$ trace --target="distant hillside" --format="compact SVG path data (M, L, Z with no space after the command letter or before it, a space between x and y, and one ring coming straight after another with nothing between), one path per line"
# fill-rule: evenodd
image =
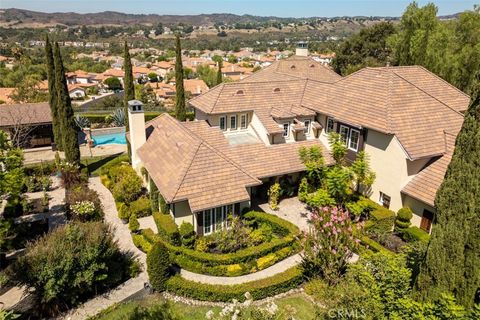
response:
M221 14L181 15L136 14L128 14L110 11L95 13L82 14L70 12L66 13L45 13L13 8L0 10L0 23L5 24L23 24L30 25L34 24L43 25L54 25L58 24L71 26L82 25L115 25L138 24L154 24L160 22L166 25L170 25L182 23L198 26L203 25L245 23L259 23L271 21L276 21L286 23L303 21L336 19L355 20L361 19L370 20L394 20L397 18L385 17L334 17L330 18L320 17L297 18L262 17L249 15Z

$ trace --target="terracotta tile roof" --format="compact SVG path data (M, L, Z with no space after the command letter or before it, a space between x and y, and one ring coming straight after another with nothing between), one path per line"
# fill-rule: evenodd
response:
M104 76L111 77L124 77L124 71L119 69L109 69L104 72L103 73Z
M455 133L459 130L463 122L463 115L450 106L429 94L407 80L402 76L407 68L387 67L389 68L365 68L331 85L309 82L302 102L304 106L333 117L341 121L373 129L388 134L395 134L410 158L415 159L444 154L446 149L444 137L444 131ZM421 84L421 74L428 80L432 77L428 71L419 67L410 67L409 75L415 73L417 78L416 83ZM468 104L463 93L456 93L460 98L451 98L452 101L464 100L465 108ZM443 82L438 82L445 86L445 90L450 90L451 85ZM457 104L458 109L462 108Z
M14 102L11 98L10 96L13 94L16 89L17 88L0 88L0 100L8 104L8 103L12 103ZM1 107L1 103L0 105Z
M33 125L38 124L51 123L52 121L50 107L48 103L45 102L41 103L13 104L6 104L0 105L0 127L8 127L16 125L25 124Z
M269 66L252 74L252 75L243 80L249 82L283 80L303 79L307 79L330 83L336 82L341 79L341 76L336 73L328 67L321 64L308 57L292 56L292 57L274 62Z
M148 137L147 141L137 152L149 173L167 202L174 202L188 199L191 209L195 212L225 204L248 200L249 198L246 187L262 183L245 171L237 164L197 135L188 130L186 126L165 113L151 121L147 125Z
M197 94L206 93L209 89L205 82L203 80L199 79L187 79L185 80L184 81L185 91L189 91L193 94Z
M403 188L402 193L406 194L414 198L432 206L433 208L436 194L443 180L454 151L455 145L455 135L450 134L446 134L447 152L442 156L436 158L428 163L425 168L421 171Z

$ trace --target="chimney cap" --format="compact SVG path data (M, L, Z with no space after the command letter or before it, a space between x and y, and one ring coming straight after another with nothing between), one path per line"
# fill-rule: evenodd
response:
M143 112L143 104L141 101L137 100L129 100L128 103L128 108L129 112Z

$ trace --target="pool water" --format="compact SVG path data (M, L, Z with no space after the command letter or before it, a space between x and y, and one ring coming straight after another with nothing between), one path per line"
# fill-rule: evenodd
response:
M121 144L123 145L127 144L125 135L124 131L119 133L107 134L103 134L95 135L92 137L94 141L95 145L117 144Z

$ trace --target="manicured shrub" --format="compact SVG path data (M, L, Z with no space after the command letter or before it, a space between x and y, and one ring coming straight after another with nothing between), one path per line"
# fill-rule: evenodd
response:
M140 227L140 225L136 215L135 214L131 214L129 220L129 230L132 232L137 232Z
M120 203L117 203L118 213L119 218L123 220L128 220L130 216L130 211L129 206L122 202L118 202Z
M318 208L335 205L335 201L329 194L325 189L318 189L316 192L308 194L305 200L306 204L312 208Z
M269 188L268 192L269 200L269 204L272 210L278 210L278 204L281 191L280 183L276 182Z
M135 246L142 251L146 253L151 250L152 244L152 243L146 239L144 235L138 234L132 234L132 240Z
M307 177L303 177L300 182L298 190L298 199L303 202L305 202L308 194L310 193L310 188Z
M180 226L179 231L181 238L182 245L188 248L192 248L194 247L196 235L192 224L187 222L183 222Z
M366 227L367 232L378 233L383 233L392 232L393 226L395 219L395 213L388 209L378 205L370 214L370 220L374 223L369 226L368 230Z
M34 242L28 244L25 255L19 258L14 268L16 274L16 278L20 283L35 289L35 295L41 300L37 307L50 311L59 311L66 307L71 307L92 296L102 292L116 285L128 277L131 260L121 252L114 239L113 232L109 226L100 222L93 222L83 223L76 222L57 228Z
M413 216L411 209L407 207L402 207L397 213L397 214L395 222L395 230L399 233L401 233L411 225L411 220Z
M150 179L150 183L149 181L150 187L150 194L151 208L152 212L157 212L159 209L159 192L157 187L153 180L154 179Z
M204 284L187 280L178 275L171 278L167 281L166 287L167 291L183 296L203 301L226 302L230 302L234 299L241 301L246 300L245 293L249 292L254 300L257 300L276 295L298 287L303 281L303 277L302 273L298 268L294 267L271 277L256 281L233 285L214 285Z
M131 203L135 200L141 195L142 191L142 182L140 177L134 172L113 180L114 184L113 185L113 195L116 201L121 201L127 204Z
M170 256L167 248L161 243L157 241L153 246L148 252L146 261L147 263L147 271L149 278L150 283L153 288L158 291L162 291L165 290L167 281L171 275L171 271L170 269L171 265Z
M145 197L141 197L136 200L130 203L130 213L131 215L135 215L138 217L143 217L147 216L151 214L151 204L149 199Z
M354 202L350 202L346 203L346 207L350 213L357 217L360 216L367 217L369 216L371 211L378 207L378 204L369 199L364 197L360 197L359 201Z
M157 227L159 236L163 238L166 241L176 246L180 246L181 244L180 238L180 234L177 226L172 217L168 214L157 213L152 214Z
M407 228L402 231L402 237L405 241L409 242L413 242L420 241L425 243L429 243L430 238L429 234L425 231L415 226Z
M373 251L374 252L393 253L387 249L381 245L381 244L366 236L365 236L361 238L361 243L369 249Z
M273 232L275 234L279 236L284 237L288 235L296 235L300 232L298 227L292 223L281 218L275 215L270 214L262 212L250 211L244 215L244 219L251 220L269 225Z
M159 192L158 194L158 200L160 213L167 214L171 213L168 205L163 197Z

